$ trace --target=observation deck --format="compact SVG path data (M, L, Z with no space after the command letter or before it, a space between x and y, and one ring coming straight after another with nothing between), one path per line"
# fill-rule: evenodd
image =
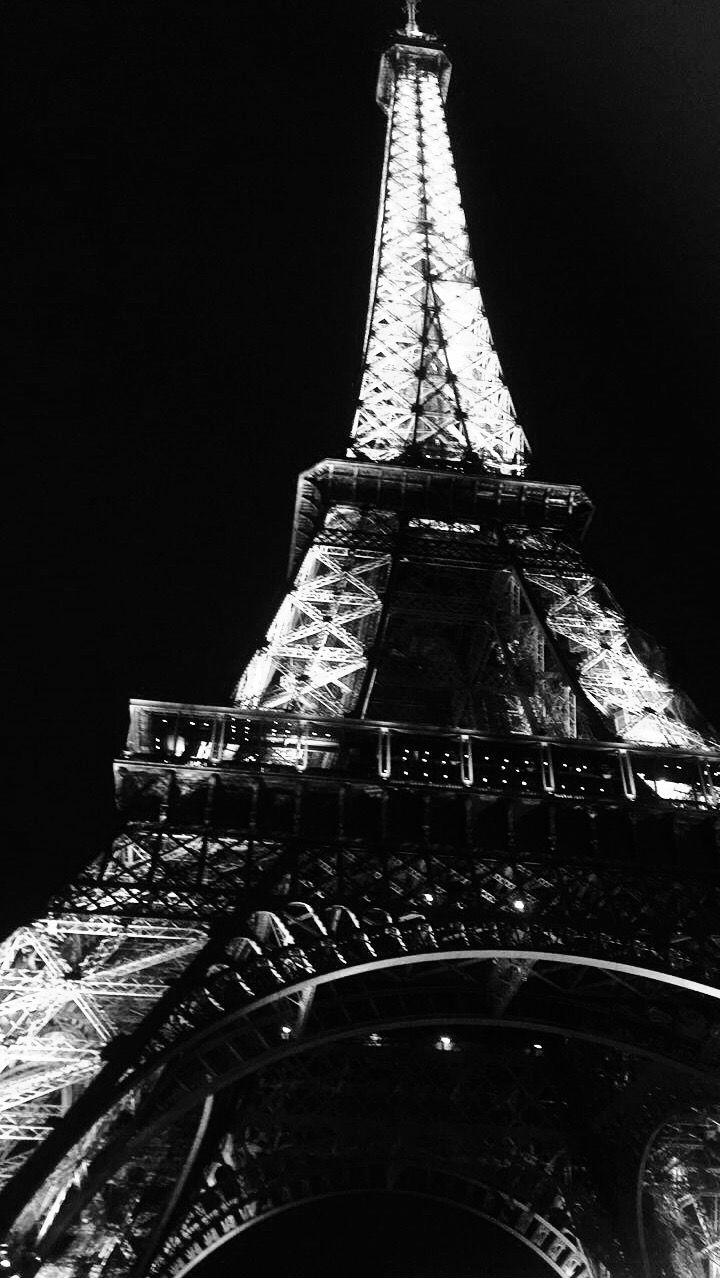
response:
M118 768L153 765L191 772L244 773L259 776L292 775L459 791L468 790L492 797L545 798L607 805L630 804L662 809L667 805L698 810L720 810L720 754L576 740L514 736L503 740L466 729L445 730L429 726L233 710L228 708L133 700L127 746Z
M296 847L301 861L319 865L349 857L355 866L420 856L437 865L471 866L478 859L498 866L518 858L542 876L558 866L615 867L624 874L716 877L719 869L720 754L535 737L498 739L474 731L361 720L343 720L148 701L133 701L127 750L116 764L117 802L127 839L146 848L140 862L131 861L114 888L118 859L81 891L83 909L115 901L124 912L141 907L158 916L188 913L211 917L234 900L237 881L275 846ZM228 843L219 875L208 849Z

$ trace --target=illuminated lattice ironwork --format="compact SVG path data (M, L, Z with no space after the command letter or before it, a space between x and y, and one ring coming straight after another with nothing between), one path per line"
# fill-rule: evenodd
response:
M18 930L3 946L0 957L0 1022L4 1031L0 1074L0 1184L11 1175L33 1144L45 1138L77 1094L101 1067L101 1051L119 1034L127 1031L154 1003L202 942L200 929L161 921L64 914Z
M524 439L501 371L474 272L445 121L444 100L450 66L443 52L426 39L399 43L383 58L378 98L388 113L387 144L360 400L352 432L350 455L380 461L476 463L502 474L517 474L524 468Z
M579 680L589 699L620 739L652 745L706 749L710 743L707 734L687 722L687 706L660 671L652 669L634 647L628 624L606 588L587 572L553 576L529 572L527 579L537 591L548 627L553 636L564 642L572 656Z
M335 507L327 514L321 534L314 541L268 633L266 646L253 658L238 687L236 699L243 707L303 711L312 714L341 714L353 707L367 664L367 651L376 636L391 560L392 517L380 511L367 515L353 507Z
M257 1218L340 1187L379 1187L447 1196L515 1234L564 1278L718 1278L720 1178L715 1167L720 968L717 810L720 806L720 750L712 732L670 682L649 643L633 631L578 549L592 507L578 487L524 479L524 442L500 368L473 271L443 113L450 63L436 39L421 34L410 2L406 29L382 60L378 95L389 121L360 400L347 459L323 461L300 477L291 559L292 583L261 649L247 665L232 708L133 702L127 748L115 771L122 830L110 851L53 901L47 918L19 930L0 951L0 1216L20 1278L170 1278ZM507 1077L494 1078L499 1048L488 1046L482 1085L463 1090L460 1041L477 1034L515 1037ZM416 1097L413 1141L372 1103L371 1074L385 1108L391 1084ZM433 1070L410 1063L428 1031L434 1035ZM445 1110L452 1068L460 1124ZM633 1208L643 1197L649 1208L644 1236Z
M379 720L456 724L503 736L509 734L606 739L696 750L711 750L717 743L690 703L672 687L649 643L632 629L605 586L586 570L573 526L575 504L588 508L584 494L565 489L566 513L555 512L552 519L566 527L548 527L551 511L535 513L532 524L517 521L526 511L525 486L517 481L486 481L481 498L463 478L471 493L460 502L467 518L452 521L409 514L406 493L383 476L374 483L355 483L354 504L331 505L316 530L304 531L310 542L294 582L269 631L267 643L252 659L236 692L239 707L322 715L369 715ZM486 510L493 482L495 486L495 518Z

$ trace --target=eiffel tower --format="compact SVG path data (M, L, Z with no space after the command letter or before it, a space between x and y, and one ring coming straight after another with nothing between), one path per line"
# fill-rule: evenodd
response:
M360 394L346 458L317 463L299 478L287 595L227 707L133 701L127 747L115 770L122 829L112 848L1 949L1 1269L20 1278L179 1278L258 1221L332 1195L367 1191L445 1199L510 1233L552 1272L571 1278L716 1278L720 1272L720 1019L717 1013L720 955L716 817L720 799L720 745L581 555L592 504L580 487L527 478L527 445L500 367L471 260L444 115L451 65L441 42L420 29L413 2L381 62L377 97L388 121Z

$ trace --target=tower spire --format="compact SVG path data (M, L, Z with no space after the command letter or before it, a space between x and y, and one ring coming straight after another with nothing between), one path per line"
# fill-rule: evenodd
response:
M505 383L477 282L443 109L452 66L440 42L417 27L417 0L405 0L406 29L382 57L377 100L388 116L386 146L360 393L348 455L362 461L470 469L511 476L524 472L526 442Z
M417 23L417 11L419 0L405 0L406 21L405 30L405 34L409 36L419 36L421 33Z

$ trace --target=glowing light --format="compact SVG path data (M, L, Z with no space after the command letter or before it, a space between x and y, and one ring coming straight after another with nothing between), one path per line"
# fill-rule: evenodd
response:
M446 1051L451 1051L454 1047L454 1043L452 1039L449 1035L444 1034L439 1037L435 1045L437 1050Z
M512 908L518 912L524 912L526 909L526 901L520 896L514 896L511 901Z
M447 130L437 57L405 47L391 68L394 83L388 121L388 159L377 240L378 248L373 274L360 400L352 432L349 455L377 462L397 461L411 448L415 464L477 459L489 470L504 474L523 473L525 441L501 370L475 276Z
M653 790L660 798L682 802L686 802L694 799L694 789L689 783L673 781L662 778L652 778L642 773L637 773L641 780Z
M16 1142L41 1143L67 1108L62 1098L85 1088L101 1066L103 1048L119 1033L119 1025L133 1025L144 1012L150 988L158 998L177 971L202 945L205 934L202 927L140 918L132 920L97 915L91 920L70 915L35 921L34 925L20 928L0 946L0 972L3 976L0 1004L7 1031L0 1067L6 1106L0 1124L0 1149L4 1153ZM126 836L122 836L115 850L119 865L139 863L146 854ZM67 979L69 954L85 953L81 976L71 981ZM12 1269L5 1254L0 1253L0 1272ZM117 965L116 954L121 945L128 964ZM107 989L112 987L113 1001L107 999Z
M367 665L366 653L375 636L390 568L389 540L394 533L394 516L378 512L364 513L352 507L334 506L328 511L323 526L303 560L291 591L286 595L267 634L266 644L253 656L238 685L235 703L246 709L295 710L324 715L339 715L351 709Z
M575 557L579 569L568 576L539 574L529 565L527 579L537 592L551 633L564 641L572 655L577 677L588 699L613 727L620 739L641 744L701 749L712 748L715 743L685 721L682 701L666 679L646 665L634 649L628 623L601 583L582 569L580 560L570 547L564 547L569 557ZM682 797L668 793L666 797Z

